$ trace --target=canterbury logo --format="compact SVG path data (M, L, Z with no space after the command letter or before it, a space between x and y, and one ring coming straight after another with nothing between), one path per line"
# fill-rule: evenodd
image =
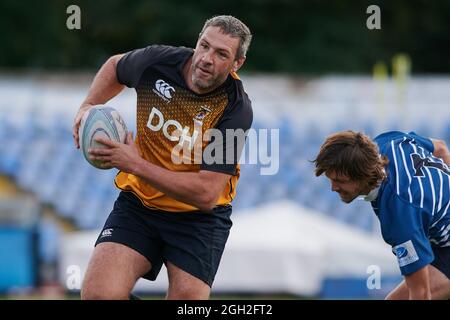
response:
M171 91L175 93L175 89L163 80L160 79L155 82L155 86L156 90L154 89L153 91L159 96L166 101L168 101L172 98Z
M104 229L101 235L101 237L103 237L112 236L112 233L113 229L111 228L107 228L109 229Z

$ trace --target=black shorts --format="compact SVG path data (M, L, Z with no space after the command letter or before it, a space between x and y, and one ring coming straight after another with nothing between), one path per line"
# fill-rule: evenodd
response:
M435 257L432 263L431 264L444 274L450 279L450 246L444 247L436 247L432 246L432 249Z
M213 212L207 213L198 211L177 213L149 209L145 207L137 196L130 192L121 192L118 197L101 233L98 238L95 245L104 242L114 242L123 244L135 250L147 258L152 265L151 270L142 277L149 280L155 280L161 268L162 264L168 261L211 286L214 280L232 224L230 217L232 211L231 206L216 207Z

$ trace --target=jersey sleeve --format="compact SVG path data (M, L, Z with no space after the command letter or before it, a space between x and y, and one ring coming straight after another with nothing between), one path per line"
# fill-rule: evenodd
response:
M131 88L136 88L138 85L143 73L147 68L156 63L171 50L174 50L171 47L158 45L154 45L134 50L129 52L122 57L119 61L116 68L118 82Z
M253 119L253 115L250 100L245 96L233 105L227 108L225 112L214 129L209 143L204 150L202 158L202 163L200 169L203 170L218 172L234 175L236 174L236 167L238 163L245 144L245 140L247 133L251 126Z
M430 242L427 235L428 225L427 221L424 221L424 216L421 209L414 206L400 197L392 190L388 189L389 197L385 206L381 208L382 215L380 217L383 239L392 246L392 251L396 256L402 275L408 275L415 272L429 264L433 261L434 257Z

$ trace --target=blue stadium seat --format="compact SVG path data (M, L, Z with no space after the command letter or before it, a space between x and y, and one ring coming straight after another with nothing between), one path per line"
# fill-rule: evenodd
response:
M21 155L21 166L17 169L16 177L18 185L25 190L32 191L34 192L40 188L41 184L44 180L44 176L50 172L52 165L49 157L52 153L53 144L49 141L40 139L41 140L34 141L27 149L25 154Z

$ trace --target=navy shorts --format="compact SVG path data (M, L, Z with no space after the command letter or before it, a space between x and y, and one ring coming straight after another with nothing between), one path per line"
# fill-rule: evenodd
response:
M432 246L432 249L435 257L432 263L430 264L432 265L444 274L450 279L450 246L444 247L436 247Z
M149 280L155 280L163 264L168 261L211 286L214 280L232 224L231 218L231 206L216 207L213 211L208 213L199 211L177 213L149 209L143 205L139 198L131 192L122 192L119 195L109 216L97 240L95 245L104 242L115 242L128 246L141 254L149 260L152 265L151 270L142 277Z

